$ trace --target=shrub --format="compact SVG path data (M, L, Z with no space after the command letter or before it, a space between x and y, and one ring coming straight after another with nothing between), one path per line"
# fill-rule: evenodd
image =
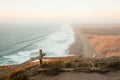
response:
M72 62L68 62L64 64L65 68L71 68L75 67L73 63Z
M46 63L42 64L42 66L40 67L44 68L48 68L48 70L47 70L42 73L52 76L54 76L60 73L60 68L63 67L63 62L61 61L57 61L53 63Z
M120 62L111 62L113 63L108 63L103 66L106 68L120 68Z
M54 64L52 63L45 63L41 65L41 68L49 68Z
M92 66L91 63L79 63L78 67L91 67Z
M60 72L60 67L56 66L53 66L47 70L46 73L47 75L54 76L59 74Z
M97 63L96 67L97 65L97 67L106 68L120 68L120 62L111 62L107 63Z

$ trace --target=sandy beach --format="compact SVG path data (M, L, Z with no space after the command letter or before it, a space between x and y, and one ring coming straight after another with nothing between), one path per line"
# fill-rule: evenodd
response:
M73 54L80 55L84 57L92 57L95 52L97 56L100 57L107 57L120 56L120 32L118 31L119 29L119 27L115 27L114 29L110 28L109 29L105 27L106 28L90 28L90 29L78 27L77 26L73 27L75 34L75 41L71 46L70 44L69 50L69 54ZM80 36L85 36L85 38L83 37ZM85 27L85 25L82 26ZM88 49L85 49L86 48Z
M74 33L75 41L75 42L70 45L69 48L69 54L82 55L83 55L82 52L82 47L83 47L80 36L78 35L79 33L79 31L77 30L78 29L73 27L74 32L75 34Z
M87 57L92 58L95 53L97 58L98 56L99 58L99 56L95 50L92 46L88 39L82 32L79 27L73 27L74 33L75 31L74 37L75 35L75 42L74 43L70 45L69 50L69 54L79 55L83 57L86 57L89 58Z

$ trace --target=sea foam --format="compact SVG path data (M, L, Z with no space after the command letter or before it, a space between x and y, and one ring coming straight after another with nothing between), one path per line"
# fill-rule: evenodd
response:
M8 55L6 55L2 57L0 62L0 66L3 65L18 64L19 64L25 61L31 59L29 58L38 56L38 49L42 49L45 54L46 52L46 58L47 56L52 57L50 56L54 57L63 56L69 55L68 53L68 49L71 44L75 41L74 38L74 32L71 26L67 24L68 25L64 25L60 26L58 30L57 31L50 34L49 35L48 37L41 41L39 41L35 43L32 43L37 46L37 48L33 50L19 51L18 52L7 56Z

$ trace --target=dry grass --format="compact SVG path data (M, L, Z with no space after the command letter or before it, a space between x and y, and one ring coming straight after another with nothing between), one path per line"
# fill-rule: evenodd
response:
M65 61L63 60L56 60L52 62L51 60L50 62L48 61L44 63L43 63L41 67L44 69L46 68L48 69L42 72L43 73L47 75L53 76L57 75L61 72L61 68L74 68L83 67L88 68L92 67L91 62L90 64L90 59L82 58L78 59L70 60L69 59ZM33 62L29 63L26 65L14 70L15 71L12 71L5 75L0 78L0 80L28 80L28 78L26 74L26 70L27 71L31 70L31 68L35 68L34 67L39 65L39 62ZM120 62L113 62L115 63L111 62L113 63L103 63L105 64L101 63L97 63L96 66L97 67L104 68L102 69L107 68L120 68ZM34 71L38 73L34 73L37 74L38 74L40 73L36 70ZM4 71L4 66L3 69ZM2 68L1 69L2 71Z
M2 66L0 67L0 71L3 71L9 69L15 65L11 65L9 66Z
M30 62L32 63L28 63L28 64L14 70L0 77L0 80L27 80L28 79L26 74L25 73L26 71L38 65L40 63ZM4 71L4 67L2 69L1 67L1 71L3 69Z

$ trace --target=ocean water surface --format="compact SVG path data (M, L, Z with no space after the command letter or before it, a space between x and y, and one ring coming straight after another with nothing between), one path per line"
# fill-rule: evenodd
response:
M46 56L55 56L55 57L59 56L63 56L68 55L68 51L69 45L71 45L74 41L74 32L71 26L67 24L60 24L58 25L36 25L38 26L32 25L0 25L0 66L5 65L18 64L30 59L31 57L35 57L38 56L38 49L42 49L45 54L46 52Z

